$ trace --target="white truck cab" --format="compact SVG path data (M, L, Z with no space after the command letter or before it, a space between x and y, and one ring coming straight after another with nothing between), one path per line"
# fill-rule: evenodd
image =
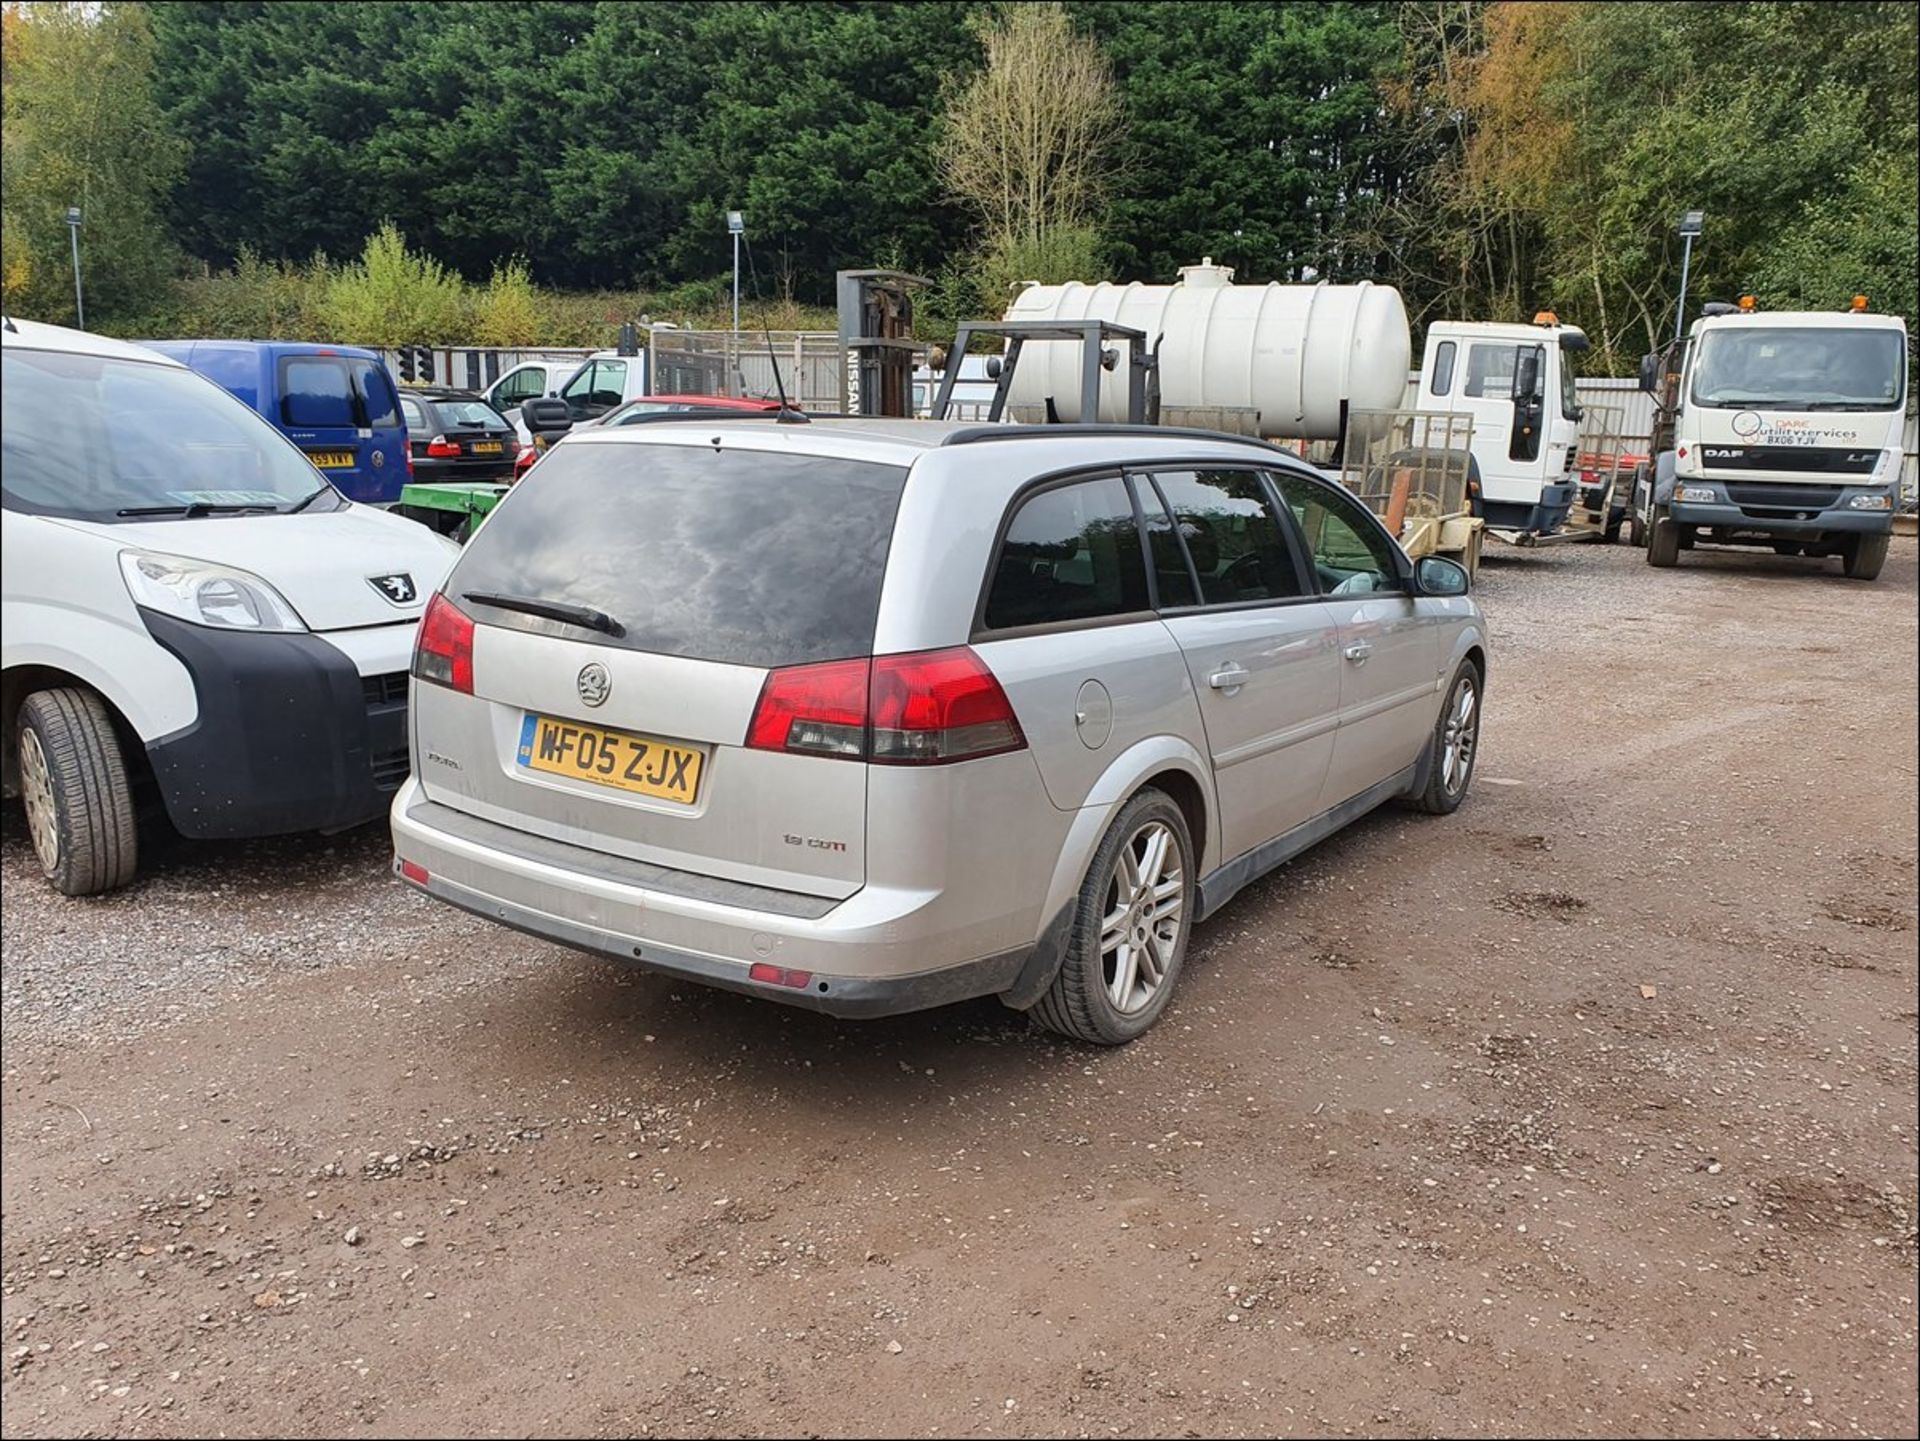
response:
M1577 489L1581 422L1571 355L1588 348L1588 338L1579 327L1561 324L1552 312L1540 312L1533 324L1441 321L1428 328L1414 409L1427 414L1465 414L1472 419L1471 445L1480 484L1479 510L1490 530L1518 537L1544 537L1558 532L1567 520Z
M343 497L289 438L216 383L149 349L67 329L6 318L0 326L0 757L6 794L22 796L35 853L47 878L65 894L101 893L132 880L137 860L136 810L152 809L190 838L228 838L345 828L380 816L408 773L408 669L419 619L459 551L425 527Z
M603 350L582 359L528 361L509 370L483 392L490 404L515 426L523 447L532 445L532 437L521 417L520 406L529 399L557 396L566 401L574 423L595 419L627 401L651 394L648 351L627 355L615 350Z
M1844 312L1762 312L1745 296L1739 304L1709 303L1679 346L1644 358L1640 383L1658 398L1653 467L1638 489L1635 512L1651 565L1670 566L1697 542L1770 548L1783 555L1840 556L1847 576L1872 580L1885 560L1898 494L1907 389L1908 332L1901 317L1870 312L1863 296Z

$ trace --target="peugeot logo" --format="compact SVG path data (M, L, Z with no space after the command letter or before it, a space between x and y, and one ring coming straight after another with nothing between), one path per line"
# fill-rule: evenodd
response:
M602 664L595 662L584 666L577 677L577 691L583 703L590 707L598 707L608 699L611 689L610 675Z
M418 596L410 574L401 573L390 575L368 577L369 582L391 603L398 606L405 606L414 602Z

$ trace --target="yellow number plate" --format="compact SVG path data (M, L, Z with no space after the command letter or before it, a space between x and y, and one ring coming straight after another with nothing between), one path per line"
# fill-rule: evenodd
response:
M528 713L524 720L517 752L517 763L524 767L690 806L694 803L704 760L703 751L651 737Z
M496 441L482 441L471 443L471 453L478 455L495 455L503 452L503 443Z
M313 464L321 469L332 468L348 469L356 467L357 462L355 453L351 450L320 450L307 453Z

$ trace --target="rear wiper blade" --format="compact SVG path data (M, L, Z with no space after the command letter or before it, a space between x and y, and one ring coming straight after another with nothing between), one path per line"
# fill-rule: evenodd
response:
M115 512L118 517L130 517L152 515L179 515L189 518L201 517L217 513L226 513L250 511L269 511L274 508L256 503L226 503L218 504L200 501L171 505L121 508Z
M626 634L624 625L605 613L591 608L533 598L483 592L463 592L463 598L476 603L552 619L594 630L619 638Z

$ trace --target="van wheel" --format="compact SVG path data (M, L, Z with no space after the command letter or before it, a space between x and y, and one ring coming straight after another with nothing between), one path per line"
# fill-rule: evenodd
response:
M1061 969L1031 1013L1045 1027L1081 1041L1112 1045L1130 1042L1151 1027L1164 1009L1182 968L1195 909L1193 849L1185 818L1177 804L1161 790L1143 789L1121 811L1097 850L1077 902L1072 933Z
M1459 666L1431 737L1425 788L1409 798L1416 809L1435 815L1452 814L1463 801L1473 774L1481 715L1482 677L1470 659Z
M1676 565L1680 546L1679 527L1662 508L1656 507L1651 513L1647 544L1647 559L1650 566L1668 568Z
M137 858L137 832L129 779L120 744L105 704L93 692L73 687L33 693L21 706L17 738L22 795L34 850L43 872L58 890L69 896L95 895L124 885L134 877Z
M1846 542L1842 553L1844 574L1849 577L1869 581L1878 577L1889 552L1890 536L1886 534L1858 535Z

